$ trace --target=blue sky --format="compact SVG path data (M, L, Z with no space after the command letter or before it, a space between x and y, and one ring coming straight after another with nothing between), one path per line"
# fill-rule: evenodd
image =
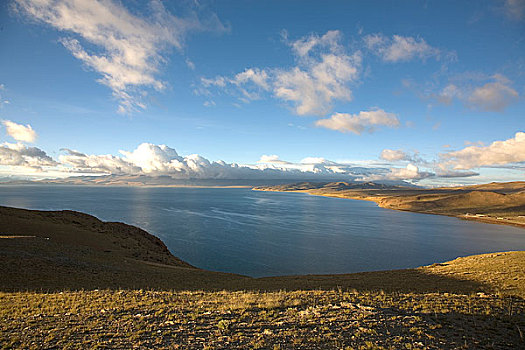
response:
M205 1L199 2L18 0L3 2L0 9L0 120L0 176L49 177L84 174L169 175L175 178L233 178L273 176L339 177L360 180L407 180L425 185L462 184L523 179L525 156L524 112L525 74L525 0L458 1Z

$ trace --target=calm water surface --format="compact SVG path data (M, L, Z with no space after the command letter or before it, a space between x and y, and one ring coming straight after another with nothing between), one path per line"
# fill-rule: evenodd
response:
M151 188L48 186L0 186L0 205L32 209L53 210L71 209L91 214L105 221L119 221L138 226L161 238L175 255L196 266L207 269L257 276L297 274L340 273L414 267L452 259L460 256L506 250L525 250L525 230L513 227L470 222L447 217L395 211L379 208L372 202L320 197L297 193L256 192L249 189Z

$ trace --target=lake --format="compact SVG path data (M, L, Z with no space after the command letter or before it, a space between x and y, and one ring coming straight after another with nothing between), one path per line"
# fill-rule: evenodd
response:
M525 250L525 230L516 227L485 224L448 217L396 211L380 208L371 202L313 196L299 193L260 192L245 188L154 188L55 186L0 186L0 205L31 209L50 210L70 209L87 213L106 221L119 221L138 226L162 239L173 254L198 267L211 270L236 273L257 277L274 275L343 273L415 267L450 260L459 256L509 250Z

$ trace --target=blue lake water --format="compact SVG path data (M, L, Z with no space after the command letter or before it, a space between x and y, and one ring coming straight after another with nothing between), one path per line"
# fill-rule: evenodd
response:
M298 193L259 192L246 189L97 187L50 186L0 186L0 205L32 209L51 210L71 209L91 214L105 221L119 221L138 226L162 239L174 255L200 268L256 276L299 274L342 273L414 267L453 259L460 256L507 250L525 250L525 230L513 227L478 223L448 217L395 211L381 208L370 202L312 196Z

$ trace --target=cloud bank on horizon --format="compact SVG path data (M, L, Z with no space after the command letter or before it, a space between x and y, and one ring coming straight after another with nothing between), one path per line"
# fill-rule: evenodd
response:
M112 0L8 0L4 21L8 33L1 43L7 48L0 57L0 126L7 140L0 139L0 176L60 177L84 174L125 176L132 175L167 176L177 179L338 179L365 181L405 181L434 185L524 179L525 170L525 133L523 129L525 83L522 30L525 17L525 0L485 0L477 7L470 4L407 3L402 6L371 11L370 4L327 2L324 6L305 4L300 9L257 4L232 6L211 0L170 2L155 0L129 3ZM318 23L305 26L303 13L318 17ZM230 160L211 160L186 150L196 150L210 158ZM380 15L399 19L379 23ZM453 17L444 27L439 19ZM187 155L180 155L170 144L174 144ZM287 20L273 16L278 9ZM418 19L406 14L419 13ZM395 25L399 21L410 26Z
M384 149L379 156L380 160L366 166L360 166L352 163L331 161L321 157L307 157L296 163L280 159L278 155L262 155L255 164L245 164L227 163L221 160L211 161L197 154L182 156L174 149L166 145L157 145L149 143L142 143L133 151L120 150L118 156L109 154L101 155L87 154L67 148L60 149L63 153L55 160L44 151L36 147L29 147L21 142L13 143L5 142L0 145L0 165L30 171L44 177L49 174L68 176L76 174L169 176L174 179L305 179L314 180L337 179L355 181L404 181L415 182L432 177L451 178L476 176L480 174L470 170L490 166L525 166L525 132L517 132L514 138L494 142L489 145L470 146L458 151L439 153L440 160L431 162L423 159L417 154L399 150ZM25 126L9 121L2 121L10 136L19 142L26 136L23 132L29 132L33 140L36 135L30 125ZM386 167L382 160L398 166ZM398 167L403 163L407 164L403 167Z

